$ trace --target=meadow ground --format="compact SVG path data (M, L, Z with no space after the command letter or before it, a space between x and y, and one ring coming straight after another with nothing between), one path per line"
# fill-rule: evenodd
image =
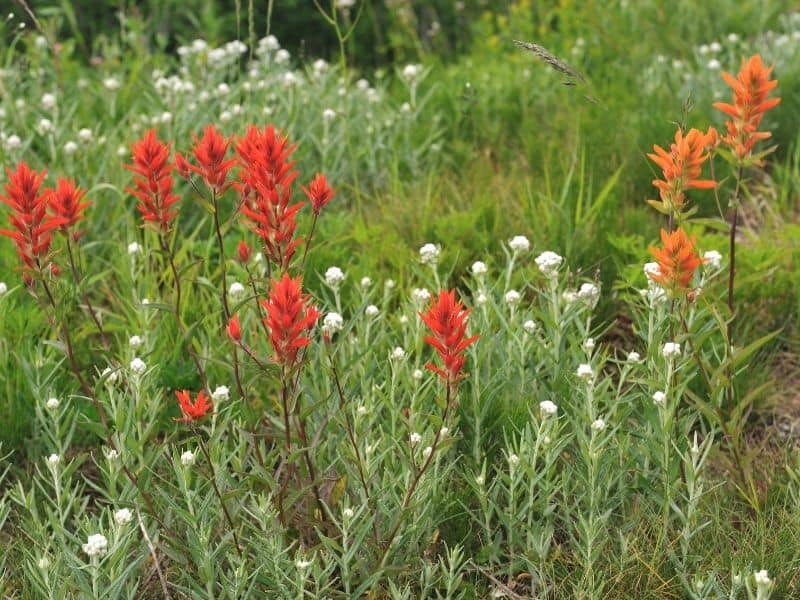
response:
M365 2L299 3L141 2L106 12L79 1L18 3L0 22L0 589L7 598L349 598L800 598L800 271L800 118L800 16L792 2L684 1L668 12L660 2Z

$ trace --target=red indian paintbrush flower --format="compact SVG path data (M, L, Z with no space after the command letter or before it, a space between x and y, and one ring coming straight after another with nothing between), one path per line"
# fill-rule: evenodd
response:
M198 393L195 401L191 402L191 393L187 390L175 391L183 417L175 420L177 421L187 423L203 418L213 407L211 402L202 391Z
M310 343L310 338L305 334L313 328L320 315L319 311L309 303L309 296L302 294L302 278L292 278L285 272L280 280L273 280L268 298L262 302L267 314L264 322L270 330L270 340L274 349L276 362L292 367L296 363L298 351Z
M241 211L253 224L253 231L261 238L266 257L286 272L297 247L302 240L295 239L296 215L302 206L302 202L291 204L292 184L298 174L289 158L296 147L270 125L263 132L251 125L243 138L238 139L236 150L241 169L239 173L240 182L235 184L243 199Z
M53 214L65 220L59 228L65 233L73 226L83 219L83 211L89 206L89 202L83 202L85 191L76 186L74 180L61 177L58 177L56 188L48 191L48 200L49 206ZM79 232L76 232L72 235L77 239Z
M700 179L703 164L709 157L708 149L715 146L718 134L712 126L706 134L696 129L691 129L685 136L679 128L675 134L675 140L668 151L657 145L653 146L654 153L649 153L648 157L662 169L664 179L653 180L653 185L660 190L660 201L650 200L650 204L663 213L680 212L686 204L686 191L690 189L710 189L716 186L716 181Z
M689 286L697 268L703 263L703 259L699 257L695 249L693 240L689 239L685 232L682 228L678 228L671 233L661 229L661 237L663 244L662 250L651 246L650 251L658 263L659 273L648 273L649 277L668 291L676 295L691 291Z
M9 220L12 230L0 229L0 234L14 240L18 255L23 264L26 281L31 281L27 271L40 269L45 266L40 263L48 254L52 241L53 230L67 223L66 219L56 215L47 214L48 191L39 189L46 175L46 171L36 172L23 161L17 165L15 172L7 168L8 182L5 186L5 195L0 195L0 201L10 207ZM51 269L51 274L56 273Z
M178 200L178 196L172 193L173 185L172 172L175 167L169 160L170 146L158 139L153 128L146 132L144 137L131 146L133 164L126 164L125 167L136 175L133 182L134 188L127 188L127 191L139 199L138 209L142 214L145 222L155 223L164 232L169 230L170 222L177 214L177 210L171 210Z
M327 179L324 174L317 174L310 183L308 188L301 186L304 192L311 202L312 208L315 215L319 215L321 211L330 201L335 196L336 191L328 185Z
M197 173L214 192L221 195L231 183L226 183L229 170L236 163L235 159L225 159L232 138L224 138L213 125L208 125L204 130L202 138L198 140L194 135L195 145L193 149L193 155L199 166L194 165L186 161L181 153L176 153L176 164L181 175L187 177L190 171Z
M227 327L227 332L230 337L233 341L237 343L241 341L241 333L240 320L238 315L233 315L229 320Z
M478 339L478 335L473 336L465 339L468 318L470 310L464 308L461 302L456 300L455 290L439 290L438 298L432 299L429 309L424 313L418 313L422 320L429 328L433 335L426 337L425 341L435 349L444 363L442 368L430 363L425 367L436 373L449 384L453 384L463 377L462 370L465 361L464 350Z
M714 103L713 106L733 118L726 122L727 134L723 139L724 143L730 147L740 162L751 156L754 145L759 141L771 137L771 132L759 132L758 127L765 112L779 104L780 98L768 98L769 93L778 85L778 81L769 79L773 67L766 67L758 53L746 60L743 59L741 68L736 77L726 72L721 73L723 78L733 91L733 104L721 102ZM760 158L756 157L752 164L761 164Z

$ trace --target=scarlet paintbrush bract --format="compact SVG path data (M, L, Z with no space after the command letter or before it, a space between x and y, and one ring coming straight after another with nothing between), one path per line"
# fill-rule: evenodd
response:
M193 403L191 399L191 393L186 390L176 390L176 394L183 417L175 420L187 423L203 418L213 407L211 402L201 390Z
M319 311L309 303L309 297L302 293L301 277L292 278L285 272L280 280L273 280L268 299L262 302L268 316L263 320L270 330L270 339L275 355L275 361L290 367L296 363L298 351L310 343L310 338L306 335L314 326L320 315Z
M478 334L465 339L469 310L463 307L462 303L456 300L455 290L440 290L437 298L432 299L431 305L426 312L418 314L431 331L432 335L426 337L425 341L437 351L443 363L442 368L430 363L425 366L451 384L463 377L462 369L465 362L464 350L478 339Z
M145 133L144 137L131 146L133 163L124 166L135 174L132 188L126 188L128 192L139 199L138 209L147 223L154 223L162 231L168 231L172 220L178 213L173 207L179 198L172 192L173 186L172 172L175 165L169 162L170 146L157 138L155 130L151 129Z
M662 249L651 247L650 252L657 260L659 269L657 273L650 273L649 277L655 282L674 294L680 294L690 291L690 284L696 270L703 262L695 250L694 241L690 239L681 227L669 233L665 230L661 229Z

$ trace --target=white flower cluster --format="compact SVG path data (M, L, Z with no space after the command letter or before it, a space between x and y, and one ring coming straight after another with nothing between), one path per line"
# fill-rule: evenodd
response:
M427 243L421 247L419 251L420 261L423 264L434 266L438 264L438 260L440 255L440 248L432 243Z
M323 319L323 324L322 328L323 334L330 336L339 331L341 331L344 325L344 319L339 313L333 312L328 312Z
M82 546L83 551L91 558L102 556L107 553L108 545L108 540L103 534L93 534L88 536L87 543Z
M340 268L336 266L332 266L327 269L325 273L325 280L326 284L332 288L338 288L340 284L344 281L345 277L344 272Z
M558 273L559 268L563 261L563 257L551 251L545 251L538 256L535 260L536 265L543 274L548 277L556 277Z

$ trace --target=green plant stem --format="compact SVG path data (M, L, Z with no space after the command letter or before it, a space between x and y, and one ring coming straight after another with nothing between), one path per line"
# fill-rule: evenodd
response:
M103 327L88 296L85 292L81 292L81 297L85 303L86 309L97 328L101 336L102 342L106 350L110 350L111 344ZM71 242L71 237L68 232L66 235L66 243L71 270L76 287L80 287L81 276L75 260Z

